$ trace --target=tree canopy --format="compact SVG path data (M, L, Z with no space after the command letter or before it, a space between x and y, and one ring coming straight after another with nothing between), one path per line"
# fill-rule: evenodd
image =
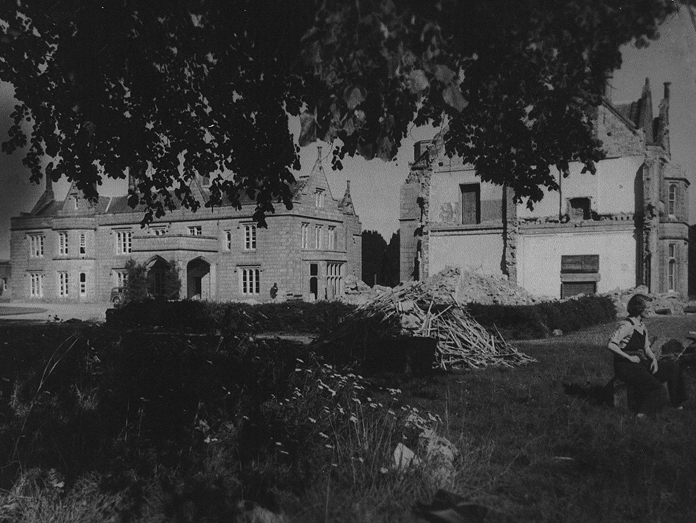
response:
M543 187L556 188L550 166L565 170L570 161L582 161L590 171L603 153L592 131L592 110L600 101L607 75L621 65L620 46L631 41L643 46L658 35L658 25L681 5L669 0L109 0L17 0L0 4L0 79L13 84L17 103L4 151L11 153L27 146L24 162L36 182L44 175L72 180L89 196L95 197L101 177L124 178L128 172L134 181L129 191L129 203L146 205L145 222L180 203L195 210L202 204L194 199L190 183L197 174L212 175L210 207L227 200L238 206L244 193L256 199L259 221L279 202L291 206L292 169L299 169L298 147L319 139L335 143L333 165L338 169L346 156L393 158L411 125L446 125L445 150L474 165L483 180L512 186L518 199L540 200ZM299 145L288 127L289 118L300 116L301 127Z

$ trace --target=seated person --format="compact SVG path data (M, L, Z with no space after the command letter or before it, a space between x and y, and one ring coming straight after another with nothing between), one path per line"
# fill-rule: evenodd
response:
M636 294L629 301L627 306L628 317L621 322L609 341L607 348L614 353L613 362L615 377L629 385L637 388L643 401L639 415L656 412L660 404L659 396L661 384L667 382L670 400L673 407L681 409L681 405L686 399L685 389L678 362L663 360L659 362L652 350L648 338L647 330L642 320L648 315L650 298L641 294Z

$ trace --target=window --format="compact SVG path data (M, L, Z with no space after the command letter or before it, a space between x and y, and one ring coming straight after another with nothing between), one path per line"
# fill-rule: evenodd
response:
M69 292L68 281L68 272L58 272L58 293L59 297L67 297Z
M256 250L256 224L244 224L244 250Z
M328 228L328 244L327 248L330 250L335 250L336 246L336 228L332 226L331 226L329 227Z
M79 240L79 253L82 257L86 255L86 234L84 233L80 233Z
M194 236L201 236L202 234L202 226L189 226L188 229L189 235Z
M86 273L82 272L79 275L79 295L82 296L86 296L87 292L87 277Z
M156 236L163 236L166 232L167 229L166 226L151 226L150 229L152 233Z
M668 263L668 291L676 291L678 286L678 277L677 254L677 247L675 243L668 243L668 254L669 258Z
M116 287L120 287L121 288L126 286L127 280L127 272L123 271L119 271L115 272L115 281Z
M43 274L39 273L31 273L30 276L30 296L36 298L43 297Z
M241 270L241 291L243 295L260 295L260 268L245 268Z
M599 255L561 255L561 298L582 294L596 294L596 282L600 280L599 267Z
M35 258L44 256L44 235L29 235L30 243L30 257Z
M668 214L673 217L676 216L677 190L676 184L670 184L668 192Z
M224 250L227 251L231 251L232 247L232 232L231 230L228 230L224 231Z
M480 223L480 188L479 184L466 184L460 186L461 194L461 201L462 223L463 225Z
M127 254L131 253L132 245L132 231L116 231L116 250L117 254Z
M318 208L323 208L325 203L325 194L324 190L321 189L317 189L315 195L315 207Z
M569 198L569 216L572 221L589 220L591 219L591 203L590 198L585 197Z
M68 255L68 233L66 232L60 232L58 236L59 240L59 255L66 256Z
M301 227L301 248L304 249L308 249L308 234L309 224L305 223L303 223Z
M328 299L333 299L338 297L341 295L342 277L342 265L338 263L327 263L327 295Z
M315 227L315 249L319 250L322 249L322 237L323 227L318 225L316 226Z

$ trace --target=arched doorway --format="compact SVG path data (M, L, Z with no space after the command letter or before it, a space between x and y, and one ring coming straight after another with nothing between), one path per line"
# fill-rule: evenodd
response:
M148 293L153 296L165 296L166 292L166 274L170 269L169 264L161 257L157 256L148 264L147 281Z
M187 265L187 298L192 299L201 299L205 300L210 299L210 281L211 277L210 270L211 266L208 262L201 258L197 258L190 261Z

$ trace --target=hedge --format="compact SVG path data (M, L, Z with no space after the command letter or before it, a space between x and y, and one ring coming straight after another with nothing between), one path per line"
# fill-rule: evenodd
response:
M544 302L534 305L515 306L511 305L485 305L473 303L467 305L470 314L480 323L489 328L497 328L506 339L540 339L548 336L558 329L565 333L579 330L583 328L616 320L616 308L611 298L604 296L584 296L579 298L562 301L556 301Z

